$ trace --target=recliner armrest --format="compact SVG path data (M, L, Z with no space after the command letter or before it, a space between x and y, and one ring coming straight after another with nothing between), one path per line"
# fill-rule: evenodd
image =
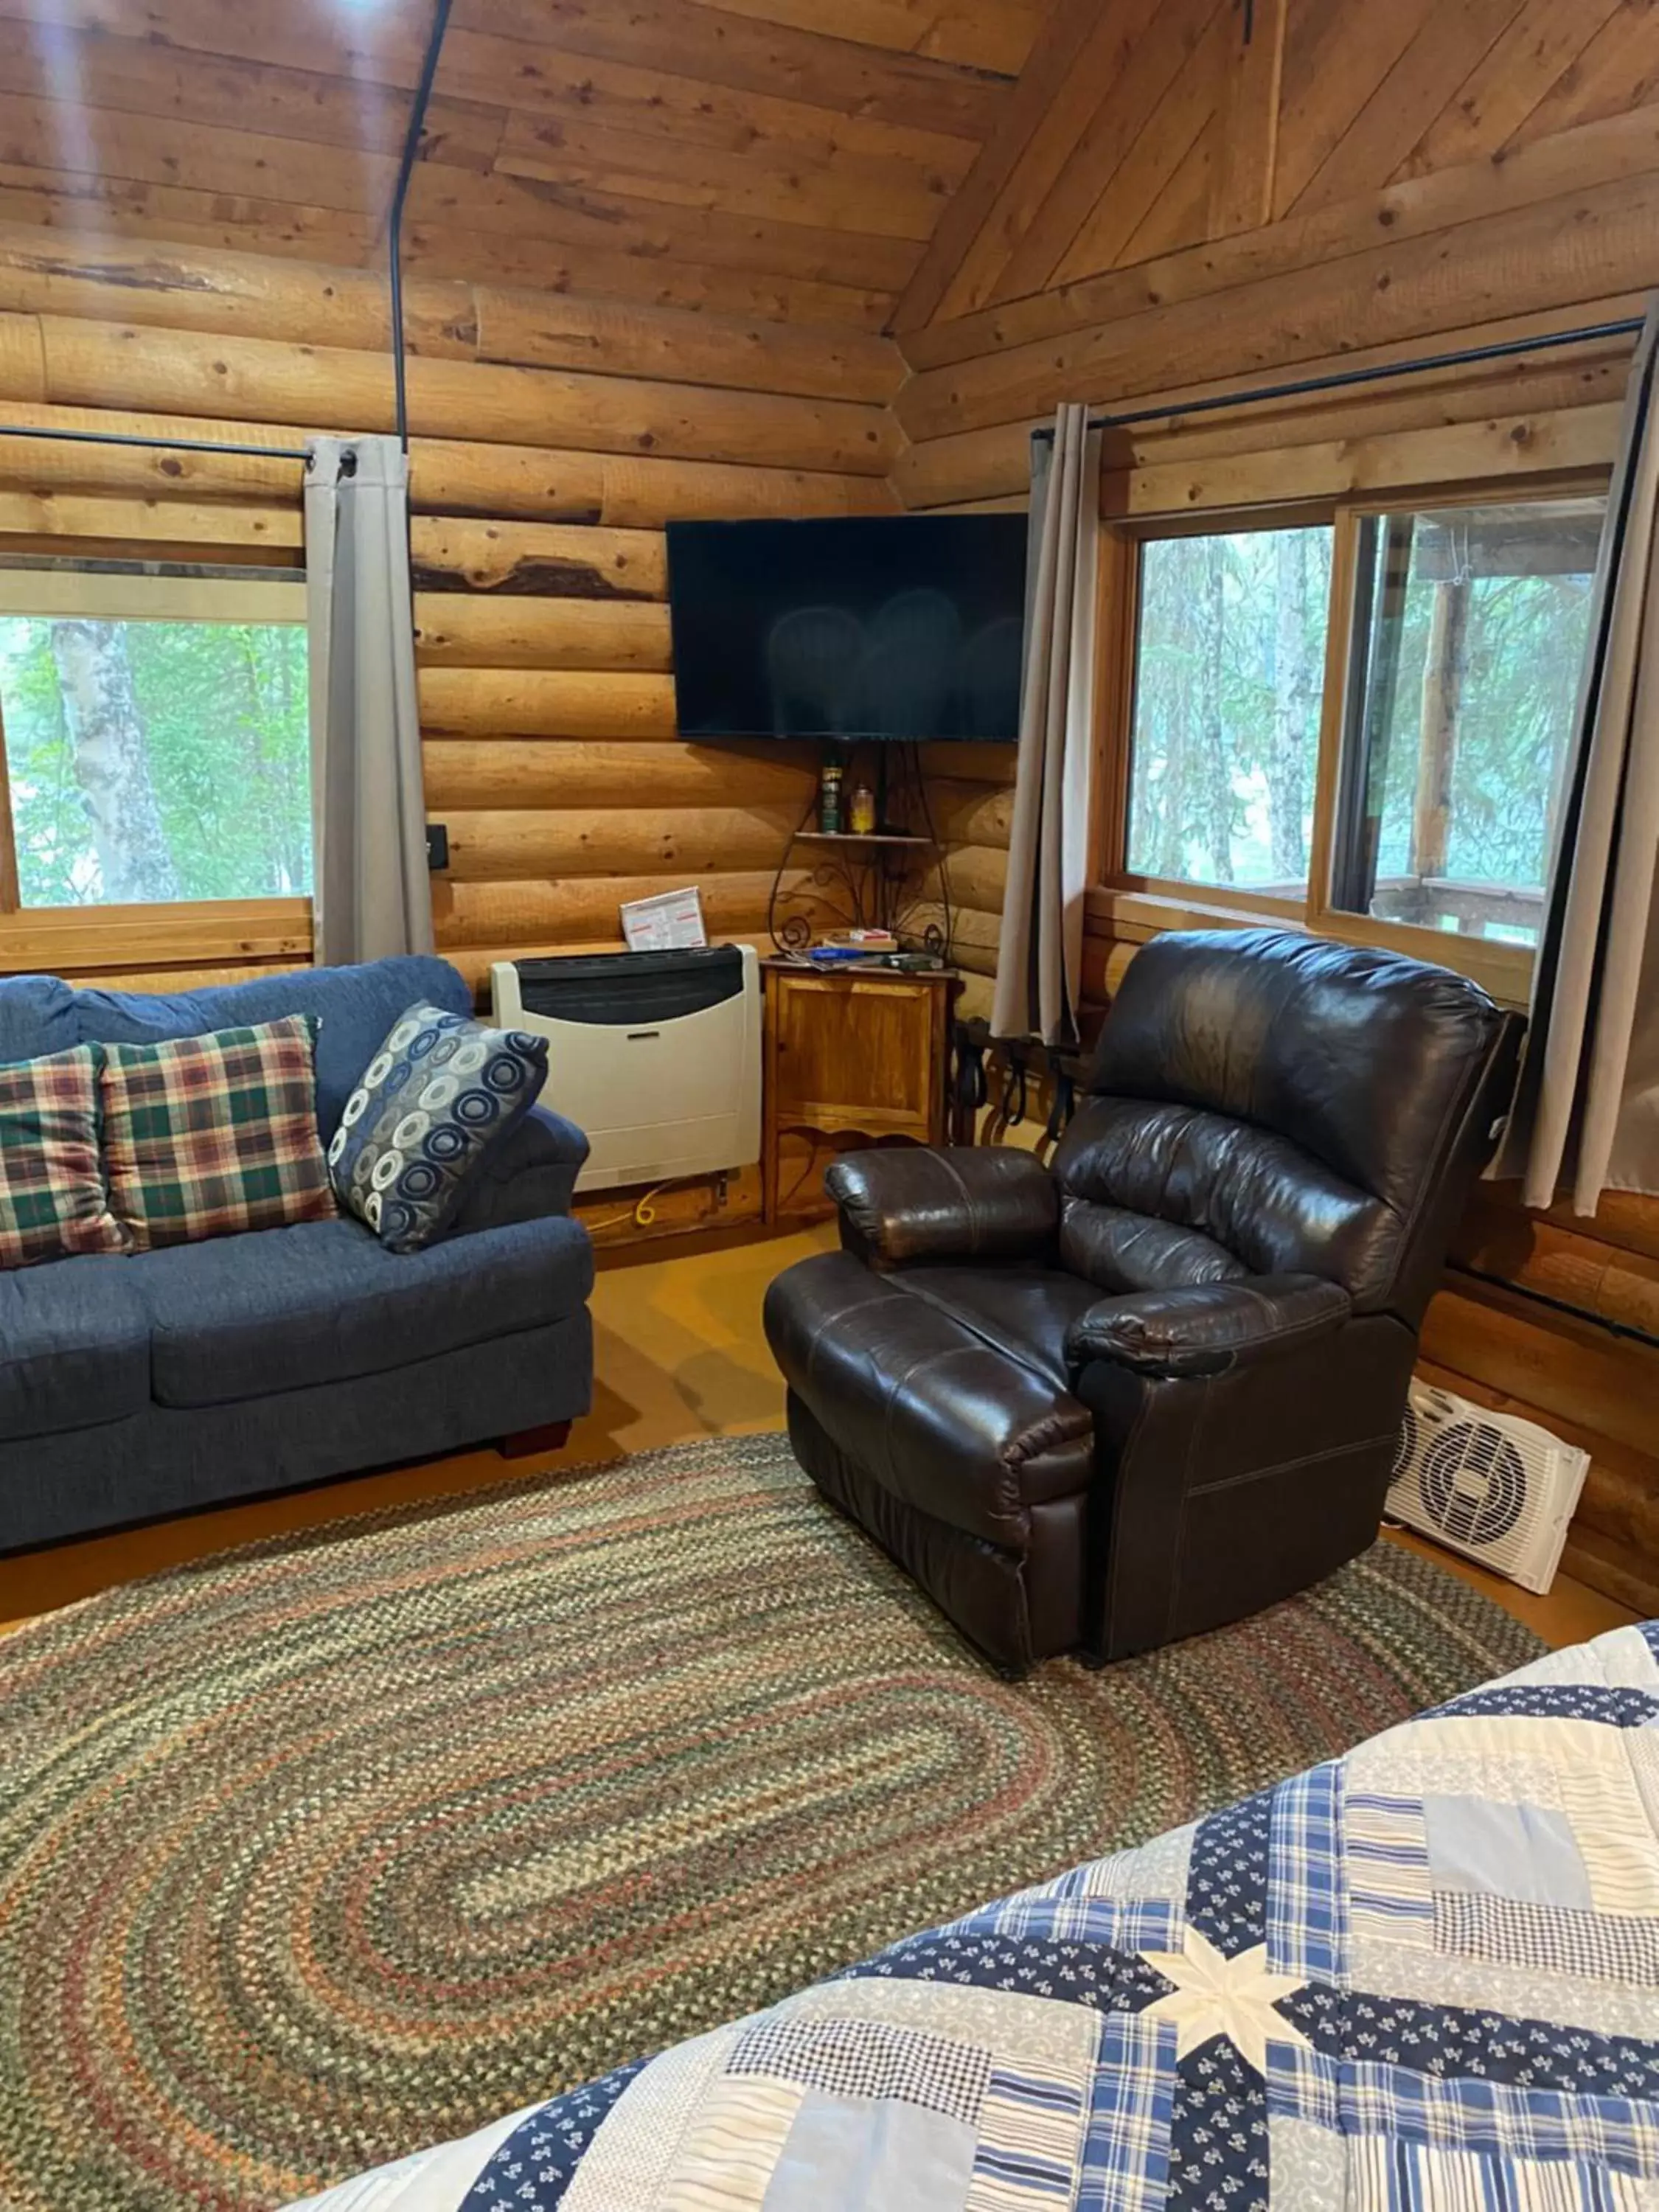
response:
M1079 1316L1066 1333L1066 1354L1074 1372L1095 1360L1111 1361L1152 1378L1215 1376L1283 1348L1304 1345L1336 1329L1350 1315L1352 1304L1346 1291L1321 1278L1304 1274L1283 1274L1222 1281L1104 1298Z
M586 1134L574 1124L551 1110L538 1106L531 1110L489 1158L471 1182L447 1233L459 1235L569 1212L576 1177L591 1150Z
M1030 1154L1011 1148L867 1150L836 1163L826 1172L825 1188L842 1211L844 1237L878 1267L948 1258L1014 1261L1039 1257L1051 1245L1059 1224L1058 1192L1048 1170Z

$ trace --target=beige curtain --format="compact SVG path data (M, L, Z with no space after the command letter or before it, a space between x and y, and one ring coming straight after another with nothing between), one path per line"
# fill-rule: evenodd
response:
M1601 545L1579 712L1577 750L1567 770L1558 819L1549 902L1535 974L1529 1036L1520 1091L1497 1172L1522 1176L1525 1204L1547 1207L1566 1183L1577 1213L1594 1214L1604 1188L1659 1193L1659 906L1655 897L1659 840L1659 300L1656 300L1636 354Z
M1089 429L1087 407L1065 404L1057 412L1053 439L1034 438L1025 653L1014 812L992 1019L994 1035L1063 1045L1075 1043L1080 991L1094 729L1101 487L1101 436Z
M407 459L395 437L313 441L305 494L305 513L313 770L314 956L319 964L334 965L434 949L408 547Z

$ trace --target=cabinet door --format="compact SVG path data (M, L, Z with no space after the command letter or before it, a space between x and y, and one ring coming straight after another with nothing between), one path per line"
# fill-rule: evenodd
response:
M781 976L773 1009L775 1109L780 1123L797 1118L827 1130L844 1126L878 1132L885 1128L927 1137L938 1079L933 1066L934 988L896 980Z

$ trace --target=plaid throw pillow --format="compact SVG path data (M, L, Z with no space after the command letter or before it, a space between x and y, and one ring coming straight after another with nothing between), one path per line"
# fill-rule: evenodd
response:
M416 1004L393 1025L348 1102L327 1158L343 1204L373 1228L386 1248L400 1253L419 1249L444 1232L461 1200L467 1181L534 1104L547 1074L547 1040L525 1032L500 1030L426 1004Z
M107 1045L102 1079L105 1152L112 1206L139 1250L242 1231L331 1218L337 1212L316 1125L313 1018L296 1015L264 1024L144 1046Z
M0 1067L0 1267L13 1268L50 1259L89 1254L125 1252L129 1241L109 1208L99 1144L99 1075L103 1048L92 1045Z

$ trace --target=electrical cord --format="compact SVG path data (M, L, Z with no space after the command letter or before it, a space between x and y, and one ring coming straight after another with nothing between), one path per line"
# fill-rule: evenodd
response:
M641 1228L648 1227L657 1218L653 1200L674 1186L672 1181L661 1183L645 1192L631 1208L606 1220L585 1224L591 1236L604 1231L629 1224ZM702 1179L694 1177L684 1180L696 1181Z

